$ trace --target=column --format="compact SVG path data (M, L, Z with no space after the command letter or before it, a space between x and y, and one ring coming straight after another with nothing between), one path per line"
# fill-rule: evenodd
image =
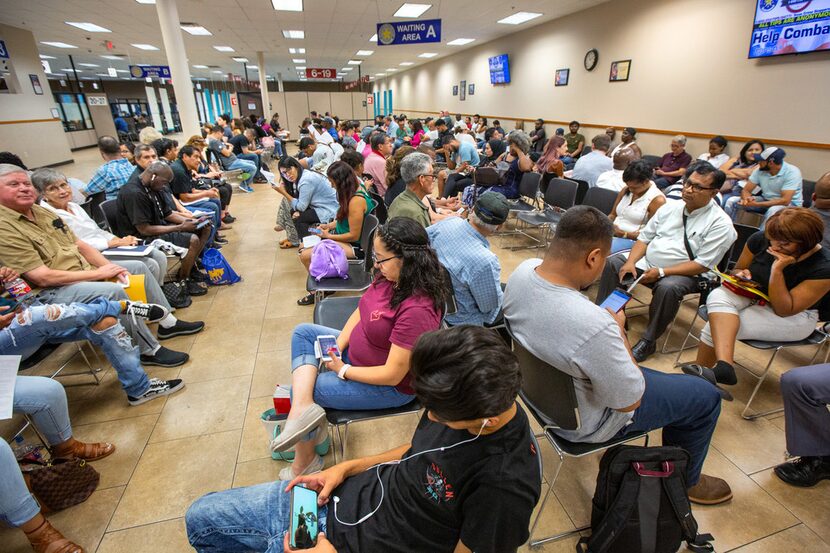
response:
M184 136L200 135L200 127L188 63L183 40L176 0L156 0L156 5L167 61L171 71L172 81Z
M266 121L270 120L270 117L272 113L269 98L266 74L266 69L264 59L264 52L258 50L257 55L257 64L259 68L259 80L262 104L262 116L266 118Z

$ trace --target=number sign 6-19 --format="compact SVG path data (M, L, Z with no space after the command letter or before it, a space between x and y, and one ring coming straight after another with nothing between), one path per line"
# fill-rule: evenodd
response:
M306 68L306 77L313 79L332 79L336 78L336 70L331 68Z

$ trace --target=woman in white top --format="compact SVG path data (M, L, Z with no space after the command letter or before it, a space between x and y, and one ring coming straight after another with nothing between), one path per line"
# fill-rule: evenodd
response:
M130 236L120 238L102 229L98 225L84 210L80 205L72 202L72 192L65 176L53 169L43 168L33 172L31 178L33 184L43 198L40 203L43 207L56 212L77 237L100 251L116 247L137 245L139 242L137 238ZM166 255L154 247L147 255L139 257L135 256L106 256L111 261L140 261L146 265L159 284L163 284L168 265Z
M708 162L716 168L719 168L729 160L729 155L724 152L728 144L727 140L721 136L714 136L709 142L709 152L700 155L698 159Z
M630 249L638 238L640 230L661 206L666 204L666 198L656 185L651 181L652 167L647 161L638 160L631 163L623 172L623 180L626 185L619 193L609 217L614 222L614 235L611 252L612 254Z

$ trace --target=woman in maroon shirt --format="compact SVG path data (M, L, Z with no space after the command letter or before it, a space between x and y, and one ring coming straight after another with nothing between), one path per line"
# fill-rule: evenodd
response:
M292 406L282 433L270 444L273 451L285 451L296 444L294 465L280 473L281 480L322 470L323 459L314 453L317 429L326 424L324 408L363 410L383 409L405 405L414 399L414 392L410 386L410 353L421 334L438 329L444 311L448 285L445 281L444 273L423 226L408 218L395 218L379 228L374 240L374 267L379 274L360 300L358 307L341 330L310 324L302 324L295 328L292 338ZM327 358L319 375L314 346L318 336L335 335L342 358L323 351Z

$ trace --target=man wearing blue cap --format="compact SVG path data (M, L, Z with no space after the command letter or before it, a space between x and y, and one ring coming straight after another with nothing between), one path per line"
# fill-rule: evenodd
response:
M723 208L735 221L740 206L747 211L764 214L762 230L767 220L774 214L787 207L794 206L801 206L803 202L802 189L802 176L800 170L795 166L783 161L787 153L783 149L776 147L769 147L759 154L755 154L754 158L758 163L758 167L750 176L739 197L731 197ZM760 188L760 194L753 192L756 187Z

